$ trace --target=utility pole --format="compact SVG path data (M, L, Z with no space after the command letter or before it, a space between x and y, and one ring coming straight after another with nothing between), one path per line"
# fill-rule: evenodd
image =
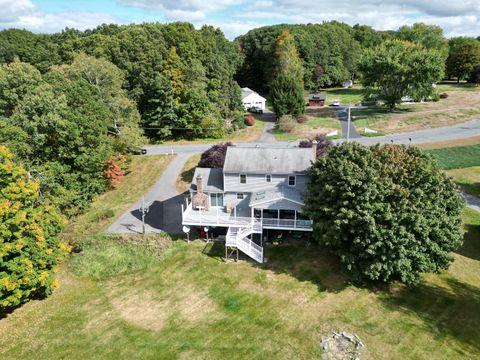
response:
M348 107L347 122L347 142L349 142L350 138L350 132L351 116L351 106L349 103Z
M150 207L146 206L144 197L142 197L142 201L141 206L139 210L142 214L142 235L145 236L145 217L149 210L149 208Z

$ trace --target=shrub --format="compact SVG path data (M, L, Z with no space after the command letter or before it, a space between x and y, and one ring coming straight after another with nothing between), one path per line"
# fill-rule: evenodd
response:
M113 189L122 181L124 177L126 172L125 168L126 158L124 155L117 155L115 156L111 156L109 160L105 163L105 175L107 179L110 188Z
M285 115L279 118L279 127L281 131L287 133L291 133L294 129L296 125L296 121L294 119L291 115Z
M300 124L307 122L309 118L307 118L309 117L303 114L302 114L300 115L295 116L295 119L298 123L302 123Z
M332 143L326 136L325 134L317 134L314 138L317 142L317 158L324 156L328 153L330 147L331 147ZM304 148L312 147L312 141L314 140L303 140L299 142L299 147Z
M449 95L446 93L441 93L440 96L441 99L447 99Z
M245 124L248 126L254 126L256 124L256 120L255 117L251 116L252 115L247 115L246 117L245 115L244 121L245 119Z
M221 143L214 145L201 154L200 160L198 164L199 167L210 168L223 168L224 163L227 150L227 147L234 145L230 142Z
M246 128L245 120L243 115L237 115L234 119L232 123L234 130L242 129Z
M56 236L61 230L65 221L52 206L41 204L39 196L39 182L30 180L26 170L12 161L13 155L4 147L0 145L0 222L1 226L0 245L0 308L7 308L16 306L35 296L42 296L50 294L58 285L55 276L58 264L69 251L69 246L59 240Z
M377 280L387 282L397 279L408 284L419 281L422 273L440 271L447 268L453 259L451 252L461 244L462 234L461 212L463 207L463 201L454 184L439 168L433 157L417 148L400 145L379 145L368 147L353 143L345 143L331 148L327 157L319 158L310 170L308 190L305 197L305 213L313 220L314 236L320 243L331 248L341 259L347 270L357 279Z

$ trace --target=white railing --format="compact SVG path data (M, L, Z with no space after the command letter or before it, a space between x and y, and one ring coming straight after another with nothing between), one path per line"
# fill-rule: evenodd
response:
M226 237L226 246L230 246L235 247L243 252L259 263L263 263L263 248L257 244L247 237L248 236L255 232L254 225L251 225L246 228L230 227L228 230Z
M285 219L263 218L262 221L263 227L277 228L281 228L306 229L311 229L312 225L312 221L310 220L301 220Z

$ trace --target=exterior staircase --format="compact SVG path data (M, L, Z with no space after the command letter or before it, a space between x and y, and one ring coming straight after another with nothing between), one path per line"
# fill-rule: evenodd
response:
M262 226L260 221L256 221L244 227L233 226L228 229L226 237L226 246L235 248L241 251L259 263L263 263L263 247L260 246L247 237L255 233L262 233Z

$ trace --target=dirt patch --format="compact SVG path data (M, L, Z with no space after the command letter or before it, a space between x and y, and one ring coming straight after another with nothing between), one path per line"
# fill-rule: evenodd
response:
M424 149L429 149L444 148L455 147L480 144L480 136L476 136L474 137L445 141L426 143L415 145L417 146Z
M145 329L159 331L172 320L184 326L196 326L213 319L212 315L216 312L216 304L209 298L207 294L192 287L186 287L180 292L163 297L151 291L143 291L135 294L130 293L123 296L112 298L111 303L113 307L123 320L135 326Z

